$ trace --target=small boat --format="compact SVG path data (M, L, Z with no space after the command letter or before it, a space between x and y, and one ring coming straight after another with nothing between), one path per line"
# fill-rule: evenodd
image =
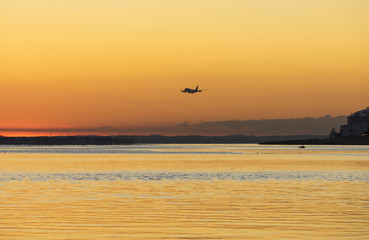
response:
M304 147L306 146L303 145L299 146L299 148L306 148Z

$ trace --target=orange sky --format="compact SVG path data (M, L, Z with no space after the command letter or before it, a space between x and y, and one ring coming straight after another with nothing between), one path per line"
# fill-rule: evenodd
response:
M369 106L369 0L324 0L320 1L270 0L251 1L243 0L188 0L184 1L160 0L156 1L146 0L127 1L117 0L37 0L29 1L13 0L0 2L0 70L1 92L0 134L6 135L6 128L76 128L108 126L130 128L173 125L188 121L192 123L207 121L312 117L347 114ZM197 86L210 90L196 95L181 94L180 89Z

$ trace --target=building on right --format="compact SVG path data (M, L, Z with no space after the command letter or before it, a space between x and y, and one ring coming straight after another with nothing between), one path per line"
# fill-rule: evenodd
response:
M369 106L368 108L356 112L347 117L347 124L345 125L340 126L340 136L344 137L351 136L361 136L367 134L368 134L369 128Z

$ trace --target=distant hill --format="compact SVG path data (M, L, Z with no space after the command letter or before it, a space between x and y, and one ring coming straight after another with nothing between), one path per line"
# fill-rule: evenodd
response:
M136 143L141 143L143 144L147 143L164 144L168 143L169 144L194 143L192 144L199 143L258 143L266 141L278 141L291 140L311 138L315 138L319 139L328 137L327 136L309 135L303 135L281 136L246 136L242 135L222 136L202 136L198 135L182 136L172 136L154 135L149 136L134 136Z
M356 136L354 137L340 137L334 138L316 139L312 139L306 138L308 139L290 140L278 140L262 142L261 144L280 145L369 145L369 137L367 136Z
M305 135L316 136L329 135L332 128L339 130L340 126L346 124L347 118L343 116L332 117L328 115L327 116L318 118L310 118L312 117L289 119L271 119L249 120L238 120L212 121L197 123L191 123L187 121L183 123L175 125L139 127L118 127L108 126L85 128L41 128L35 129L21 128L0 128L0 132L2 132L5 136L7 132L30 133L37 133L37 135L45 134L46 135L53 133L57 135L102 135L106 136L111 135L158 135L175 136L173 135L186 136L190 135L199 136L284 136Z
M178 125L175 131L183 133L205 135L251 135L260 136L283 135L328 135L332 128L339 129L340 125L346 124L347 117L343 116L332 117L328 114L327 116L318 118L311 118L311 117L291 119L272 119L250 120L233 120L225 121L205 122L191 125L187 123Z

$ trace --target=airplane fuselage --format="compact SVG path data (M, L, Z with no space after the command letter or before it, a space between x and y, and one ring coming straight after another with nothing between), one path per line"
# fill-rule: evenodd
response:
M188 88L184 88L186 89L182 92L187 93L185 92L189 93L193 93L192 94L198 91L198 90Z
M180 90L184 93L193 94L198 92L202 92L204 90L199 90L197 85L196 89L186 88L184 90Z

